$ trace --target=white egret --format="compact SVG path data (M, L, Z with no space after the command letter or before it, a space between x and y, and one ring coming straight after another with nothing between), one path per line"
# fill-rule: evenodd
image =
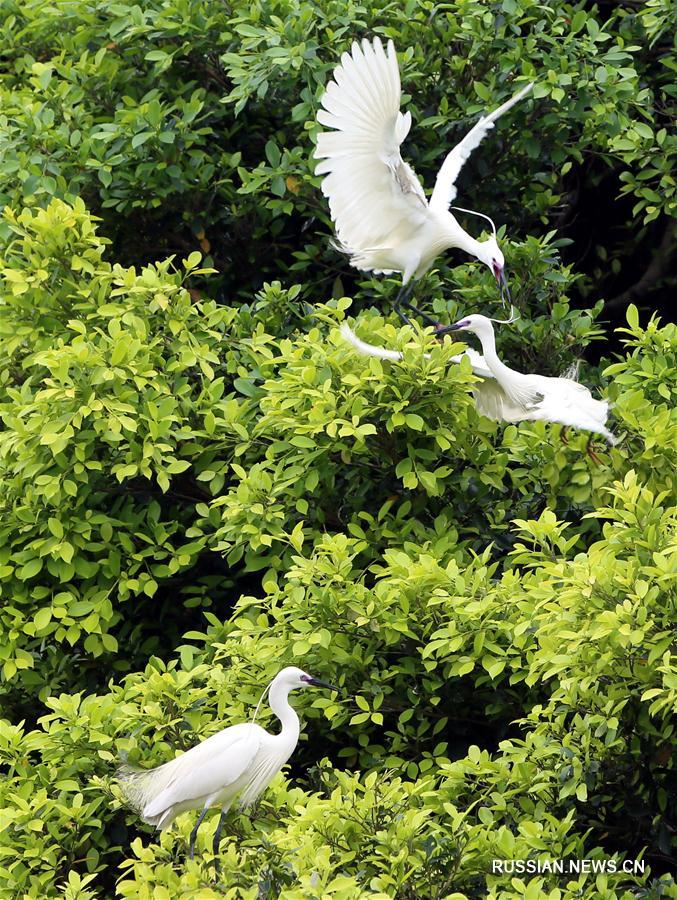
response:
M209 809L215 806L220 807L221 813L214 838L213 851L217 855L225 816L237 797L241 809L251 806L289 759L297 744L300 732L299 718L287 698L293 689L312 686L338 691L336 687L315 678L296 667L285 667L269 684L261 698L268 692L270 707L281 722L281 731L273 736L254 722L258 706L251 722L233 725L218 732L175 759L150 770L139 770L124 766L118 772L122 794L144 821L164 831L181 812L196 809L202 810L190 835L189 856L193 857L198 830Z
M488 265L500 286L502 299L510 297L504 271L504 257L497 243L495 226L489 217L466 209L491 221L493 236L480 242L465 231L448 209L457 194L456 180L464 163L501 116L533 88L531 82L491 113L479 119L463 139L449 152L440 169L429 202L414 171L400 156L400 146L411 127L411 112L400 113L400 76L394 45L389 40L386 53L378 36L372 41L354 42L350 54L344 52L322 97L316 120L334 131L319 133L314 155L319 161L315 173L323 175L322 190L328 200L339 248L349 255L351 264L360 270L381 273L402 272L402 287L395 302L399 315L408 322L399 305L404 304L434 324L434 320L406 302L411 292L410 281L422 278L438 255L449 248L460 248Z
M505 365L497 356L492 321L483 315L473 314L444 329L450 331L468 331L480 338L483 356L470 348L463 354L449 358L453 362L460 362L463 355L468 356L474 373L484 379L472 388L477 410L483 415L496 421L513 422L532 420L544 420L578 428L602 435L611 445L617 441L606 426L609 409L609 401L594 399L586 387L571 379L521 373ZM341 329L342 336L362 354L395 360L403 359L401 353L372 345L360 340L345 322Z
M345 321L340 330L342 336L362 355L395 361L400 361L404 357L401 352L369 344L358 337ZM469 356L474 374L487 378L493 377L486 365L482 356L469 347L463 354L451 356L448 362L460 363L463 356ZM426 353L422 355L426 359L430 359L430 354ZM452 326L446 326L447 330Z

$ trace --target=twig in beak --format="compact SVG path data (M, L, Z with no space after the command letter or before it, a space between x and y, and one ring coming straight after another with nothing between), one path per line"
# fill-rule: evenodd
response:
M503 269L501 269L497 278L499 284L501 300L504 306L509 304L512 308L512 301L509 286Z

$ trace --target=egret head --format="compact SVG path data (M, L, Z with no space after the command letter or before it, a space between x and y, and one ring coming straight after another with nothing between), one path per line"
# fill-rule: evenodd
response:
M497 243L497 234L495 224L491 218L485 214L459 207L452 206L451 208L475 215L485 219L491 224L492 234L487 240L477 242L477 258L489 267L499 286L502 303L511 303L511 298L509 288L504 270L505 266L504 256Z
M490 269L498 281L502 275L505 264L504 256L498 245L495 235L492 235L484 241L479 242L481 254L480 258Z
M471 314L458 321L452 325L448 326L450 331L468 331L475 334L479 337L486 335L493 334L493 326L489 318L480 314Z
M498 245L495 234L479 244L480 250L480 260L486 264L491 270L498 284L502 300L504 304L511 303L511 298L509 288L505 274L505 263L504 256Z
M290 666L285 668L280 671L274 680L278 683L286 686L291 690L298 688L313 686L325 688L334 691L339 692L338 688L328 683L315 678L297 667Z

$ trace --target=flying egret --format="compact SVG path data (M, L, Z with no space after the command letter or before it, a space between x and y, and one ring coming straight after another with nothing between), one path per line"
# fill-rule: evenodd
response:
M399 307L403 304L433 324L437 323L407 302L413 286L408 283L424 276L440 253L450 248L460 248L486 264L496 277L504 304L510 297L504 270L504 257L497 243L495 226L488 216L468 210L461 210L488 219L494 234L482 242L470 236L448 210L457 193L456 180L464 163L501 116L533 88L532 82L488 115L482 117L444 159L429 202L414 171L400 156L400 146L411 127L411 112L400 113L400 75L394 45L389 40L386 53L378 36L371 43L365 38L361 46L354 41L350 54L344 52L322 97L316 120L334 131L319 133L314 155L317 160L316 174L324 175L322 190L328 200L332 219L335 224L338 248L349 255L351 265L361 270L382 273L402 272L402 286L394 304L402 319L409 321Z
M213 851L217 856L225 816L237 796L241 810L251 806L289 759L297 744L300 732L299 718L287 699L293 689L312 686L338 691L336 687L313 677L296 667L286 667L279 672L266 688L261 698L268 692L270 707L281 722L281 731L273 736L254 722L258 707L251 722L233 725L218 732L175 759L150 770L138 770L125 766L118 771L122 795L144 821L164 831L181 812L196 809L202 810L190 835L189 856L193 857L197 832L209 809L215 806L222 808L214 838Z
M446 328L450 331L468 331L480 338L483 356L470 348L463 354L449 358L453 362L460 362L464 354L469 357L474 373L484 379L473 387L473 395L478 411L483 415L496 421L511 422L542 420L575 427L602 435L612 445L616 443L616 437L605 427L609 411L609 401L595 399L586 387L572 379L520 373L506 366L497 356L492 320L482 315L472 314ZM342 336L362 354L395 360L403 359L401 353L369 344L359 339L345 322L341 329Z

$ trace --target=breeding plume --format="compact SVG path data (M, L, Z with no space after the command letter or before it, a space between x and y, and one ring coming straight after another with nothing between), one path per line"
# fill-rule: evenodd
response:
M179 757L151 770L136 770L124 766L118 773L122 794L144 821L164 831L181 812L196 809L202 810L191 833L189 855L193 857L197 832L210 807L220 807L221 813L214 838L213 851L217 855L225 816L235 799L239 798L240 809L251 806L289 759L298 742L300 727L298 716L288 701L288 695L294 689L311 686L321 687L334 691L338 689L309 675L297 667L288 667L281 670L266 689L269 695L269 705L281 723L281 731L273 736L253 721L228 727L211 736Z
M321 187L328 201L340 249L349 255L351 264L359 269L379 273L402 272L402 287L395 302L399 313L401 303L419 313L408 301L411 281L423 277L439 254L450 248L460 248L488 265L501 288L501 297L509 299L503 259L492 221L493 236L480 242L466 232L449 210L457 192L456 181L464 162L492 128L497 119L530 91L533 85L528 84L495 111L483 117L448 154L438 174L432 195L429 201L415 173L400 155L400 146L410 130L412 114L400 112L400 76L394 45L389 40L386 53L378 36L372 41L353 42L351 53L344 53L326 88L317 117L319 123L335 130L318 134L315 156L319 161L315 173L325 175Z
M496 421L511 422L538 420L554 422L603 435L611 445L617 440L606 427L610 404L605 400L594 399L586 387L572 379L520 373L508 367L500 360L496 352L494 332L492 321L483 315L473 314L449 326L448 330L473 332L481 341L483 356L471 349L464 351L470 360L474 373L484 379L472 388L478 412ZM396 360L403 358L400 352L377 347L360 340L345 322L340 332L361 354ZM449 358L453 362L461 362L462 355Z

